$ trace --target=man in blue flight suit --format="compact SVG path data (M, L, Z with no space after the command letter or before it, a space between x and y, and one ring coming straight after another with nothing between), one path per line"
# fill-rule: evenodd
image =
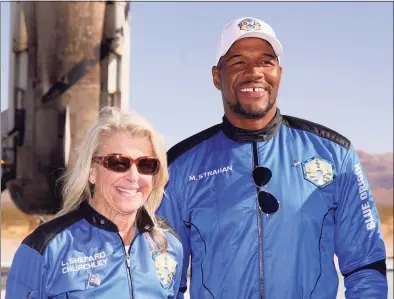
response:
M386 253L380 229L380 220L370 188L356 152L350 141L335 131L309 121L281 114L276 102L282 71L279 58L282 52L282 47L271 26L258 19L247 16L227 24L222 32L216 64L212 69L213 84L221 91L225 114L222 122L182 141L169 150L170 178L159 213L167 219L182 238L184 249L184 261L181 292L187 289L187 271L191 255L191 278L190 295L192 299L239 299L262 298L276 299L313 298L337 298L338 278L333 259L337 254L341 273L345 277L346 298L387 298Z

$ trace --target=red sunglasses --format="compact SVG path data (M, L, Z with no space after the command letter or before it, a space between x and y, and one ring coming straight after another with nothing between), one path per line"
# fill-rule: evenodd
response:
M159 171L160 165L160 161L156 158L152 157L144 156L134 159L126 155L121 154L117 153L113 153L105 156L93 156L92 161L97 163L101 165L107 169L114 172L121 173L128 171L131 167L133 163L136 163L137 169L140 174L149 175L155 175Z

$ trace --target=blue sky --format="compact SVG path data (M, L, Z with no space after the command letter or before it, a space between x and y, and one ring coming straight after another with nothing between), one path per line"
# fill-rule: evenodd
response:
M174 2L160 3L139 2L131 4L131 54L130 107L147 117L165 137L167 148L190 135L221 121L223 111L220 93L212 85L211 69L215 59L217 43L222 29L225 24L239 17L252 16L262 19L273 27L284 48L282 58L283 74L278 103L282 113L304 118L327 126L341 133L351 140L356 148L372 153L393 152L393 3L350 2L314 3L303 2L299 3L277 2L273 3L233 2L199 3L195 2L179 3ZM1 60L2 81L1 96L2 111L6 106L8 100L6 87L8 67L8 44L3 42ZM7 34L9 20L6 16L9 3L1 3L2 41L9 41Z

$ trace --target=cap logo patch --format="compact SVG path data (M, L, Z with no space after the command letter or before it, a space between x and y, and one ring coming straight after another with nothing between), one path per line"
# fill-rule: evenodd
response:
M249 18L246 18L238 24L238 28L239 26L240 30L251 31L261 30L261 24L257 21L253 19Z

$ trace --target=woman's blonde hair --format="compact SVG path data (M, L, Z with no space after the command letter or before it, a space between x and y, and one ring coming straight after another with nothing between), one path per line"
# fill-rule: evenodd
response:
M167 248L167 240L155 217L155 213L162 201L165 186L168 180L168 176L167 159L163 141L161 137L146 119L134 112L122 112L119 108L111 107L105 107L100 110L98 119L89 131L78 150L77 157L74 167L70 167L63 178L64 179L63 198L63 206L57 215L63 215L76 209L85 200L92 200L89 182L88 180L91 166L92 156L96 155L100 147L103 135L114 132L123 131L127 132L132 137L145 137L151 142L153 149L153 156L159 159L161 165L159 171L153 178L153 186L152 191L144 205L146 210L153 222L154 226L151 232L152 236L147 233L145 235L155 246L157 250L164 252Z

